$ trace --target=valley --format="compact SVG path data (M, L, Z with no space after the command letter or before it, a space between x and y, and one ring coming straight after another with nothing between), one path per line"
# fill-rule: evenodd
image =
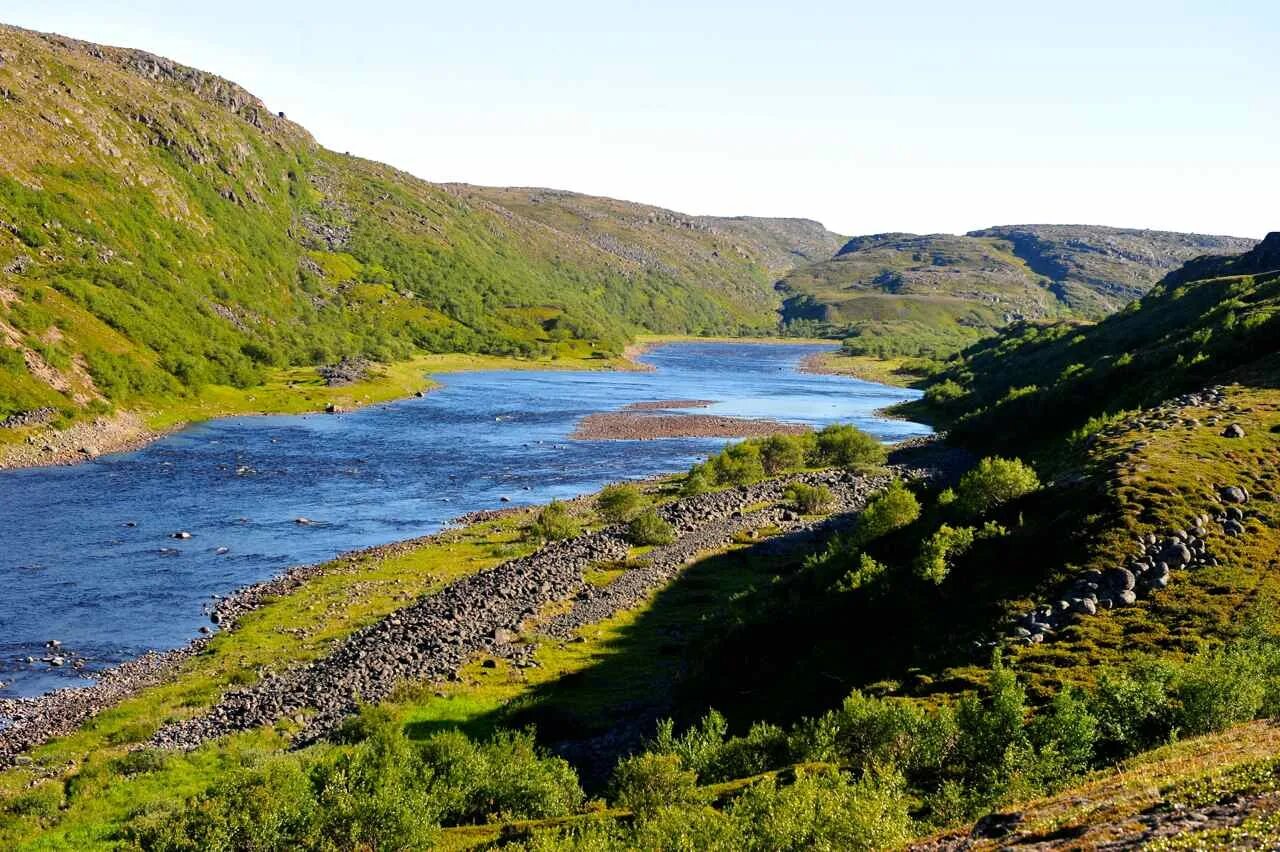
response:
M0 848L19 850L478 850L1271 849L1280 835L1280 231L1261 239L1091 225L1007 224L954 234L837 234L812 218L693 214L561 189L435 182L334 149L236 83L160 56L0 24L0 580Z

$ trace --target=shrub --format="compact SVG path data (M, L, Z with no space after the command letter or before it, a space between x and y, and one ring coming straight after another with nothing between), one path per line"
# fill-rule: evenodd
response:
M956 490L956 507L965 516L976 517L984 514L1001 505L1038 489L1041 484L1033 469L1017 459L1006 459L998 457L988 457L983 459L972 469L963 475Z
M857 781L851 781L847 774L831 770L798 773L795 783L781 787L771 778L753 784L730 806L730 814L743 828L749 850L809 850L814 849L869 850L896 846L910 837L909 801L902 776L892 771L864 773Z
M527 530L529 539L540 542L560 541L576 536L580 530L579 525L566 504L558 500L554 500L541 509Z
M423 761L430 778L427 788L442 820L451 823L482 821L491 818L543 818L567 815L580 806L584 797L575 772L567 762L558 757L544 755L537 747L532 732L500 732L489 741L477 743L455 730L434 735L422 745Z
M769 476L803 468L814 444L814 436L810 433L805 435L772 435L760 443L760 452L763 469Z
M858 565L848 571L835 583L833 590L839 592L851 592L859 589L876 587L884 581L888 573L888 568L863 551L858 556Z
M914 522L920 516L921 508L916 496L899 480L893 480L882 493L873 498L859 514L853 534L853 541L858 547Z
M850 425L842 424L835 424L822 429L817 435L816 441L818 458L824 464L854 470L869 468L884 463L886 451L883 445L870 435Z
M1169 691L1174 672L1170 666L1143 664L1124 672L1103 672L1089 702L1090 713L1097 719L1099 750L1104 756L1118 757L1166 743L1173 734L1174 722Z
M631 810L641 818L649 817L665 806L697 803L701 797L697 787L697 776L694 771L684 769L678 755L646 753L622 759L615 769L612 781L613 796L618 805Z
M714 480L706 465L694 465L686 475L681 485L680 494L685 497L694 496L708 492L714 487Z
M756 482L765 477L759 447L750 441L730 446L716 456L708 460L708 468L714 477L716 483L722 485L744 485Z
M655 509L649 508L634 517L628 525L627 535L630 542L638 546L657 546L670 544L676 540L675 530Z
M1065 688L1053 697L1048 706L1040 710L1029 726L1029 735L1037 753L1037 772L1041 786L1054 786L1088 770L1094 758L1098 737L1098 724L1083 696L1075 689Z
M916 575L939 586L945 580L950 570L953 558L962 554L971 547L975 539L975 530L971 527L954 527L944 524L923 543L915 564Z
M602 489L596 499L596 507L601 516L610 523L625 523L633 519L644 507L647 501L645 496L638 486L630 483L609 484Z
M803 483L792 483L786 490L785 497L798 511L804 514L814 514L825 513L834 501L834 494L825 486L814 486Z

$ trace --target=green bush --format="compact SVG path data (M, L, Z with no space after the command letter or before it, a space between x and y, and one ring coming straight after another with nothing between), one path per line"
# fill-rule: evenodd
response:
M840 467L851 470L861 470L873 467L884 463L886 456L885 447L873 437L851 425L841 424L834 424L823 429L816 436L817 455L820 462L825 465Z
M596 498L596 508L600 515L610 523L625 523L633 519L646 505L648 499L637 485L629 483L617 483L605 486Z
M492 819L542 818L568 815L581 805L584 796L573 768L563 759L543 754L537 747L532 732L500 732L486 742L475 742L456 730L435 734L422 745L422 760L427 777L426 788L441 820L452 825Z
M696 772L683 768L679 757L673 754L645 753L622 759L616 767L612 780L613 797L619 806L632 810L640 818L650 817L664 806L698 803L702 797L697 785Z
M730 814L743 827L747 842L745 849L778 852L785 850L872 850L895 846L909 839L912 824L909 812L910 802L902 776L892 771L866 773L855 782L845 773L832 770L799 772L793 785L781 786L772 778L757 782L742 793L730 807Z
M827 512L834 501L834 495L829 488L820 485L814 486L803 483L792 483L786 490L784 498L803 514L818 514Z
M915 561L915 569L917 576L938 585L944 582L950 570L953 559L968 550L975 540L975 530L971 527L954 527L944 524L921 544L921 550Z
M688 497L705 493L713 489L715 482L706 464L694 465L682 480L680 491L681 496Z
M771 476L790 471L802 469L816 446L814 434L808 433L803 435L792 435L778 434L769 437L760 442L760 452L762 465L765 473Z
M655 546L671 544L676 538L675 529L655 509L649 508L634 517L628 525L627 532L628 540L633 544L639 546Z
M707 467L717 485L746 485L759 481L765 477L759 445L751 442L743 442L728 447L719 454L708 460Z
M921 511L919 502L914 494L901 481L894 479L882 493L873 498L859 514L856 525L852 534L854 544L859 547L912 523L919 518Z
M539 511L527 529L528 539L538 542L547 542L558 541L574 537L580 532L580 525L564 502L553 500Z
M861 589L880 589L888 574L888 567L864 552L858 554L856 567L849 570L837 580L832 589L837 592L851 592Z
M1035 471L1018 459L1006 459L998 457L986 457L962 476L956 490L955 506L965 516L978 517L1005 503L1039 489L1040 483Z

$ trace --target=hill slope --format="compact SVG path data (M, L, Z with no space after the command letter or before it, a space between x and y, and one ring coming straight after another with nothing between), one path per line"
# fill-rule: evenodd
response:
M390 361L423 351L532 355L616 352L633 332L738 333L774 327L776 298L769 287L793 257L809 256L837 240L813 222L700 220L637 205L593 200L636 227L583 235L494 202L467 188L432 184L383 165L327 151L307 133L236 84L149 54L4 27L0 29L0 315L0 418L48 407L67 415L182 396L208 384L255 387L277 366L327 363L349 355Z
M1018 320L1072 316L1091 319L1104 316L1143 294L1165 273L1202 254L1244 252L1257 241L1247 239L1087 226L1026 225L991 228L960 236L944 235L885 234L852 238L831 259L797 269L777 284L784 297L783 322L797 328L854 336L854 350L876 354L935 354L959 347L1004 324Z

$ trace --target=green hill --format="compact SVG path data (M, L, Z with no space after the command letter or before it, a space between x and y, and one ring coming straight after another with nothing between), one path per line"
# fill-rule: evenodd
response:
M784 297L783 322L795 330L845 336L854 353L888 355L936 355L949 353L1010 322L1065 317L1096 319L1118 309L1147 291L1163 274L1200 255L1244 251L1256 242L1237 238L1085 226L1029 225L992 228L960 236L888 234L852 238L830 259L796 269L776 285Z
M634 332L743 334L775 328L773 280L798 258L824 256L839 240L814 222L697 219L624 202L580 199L575 205L601 211L599 228L559 221L531 196L432 184L380 164L325 150L304 130L232 82L153 55L4 27L0 29L0 318L0 418L47 407L68 415L190 396L206 386L256 387L281 366L326 364L351 355L389 362L421 352L466 352L524 356L616 354Z

